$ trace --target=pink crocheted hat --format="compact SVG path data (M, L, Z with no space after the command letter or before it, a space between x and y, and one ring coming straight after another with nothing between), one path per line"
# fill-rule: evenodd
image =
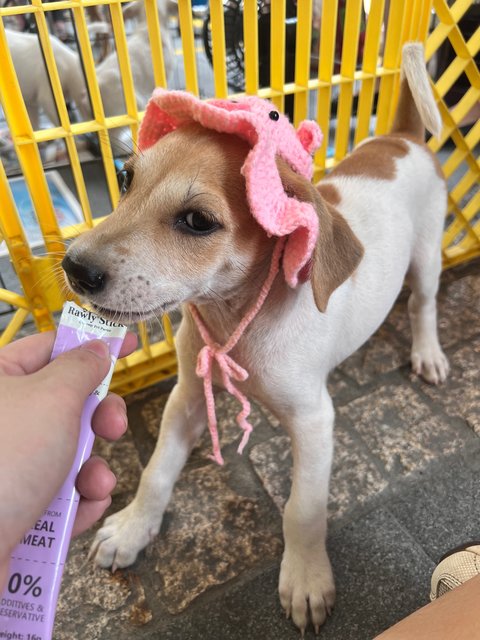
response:
M272 103L257 97L247 97L234 101L218 99L203 101L186 92L160 89L155 90L148 104L139 132L138 144L140 149L145 150L157 142L160 138L176 129L194 121L206 128L236 135L248 142L251 147L242 169L246 184L248 202L253 216L270 236L289 236L286 244L282 263L287 283L294 288L304 276L314 249L318 234L318 217L312 205L288 196L284 191L275 159L278 155L296 172L311 181L313 171L312 155L322 142L322 132L314 121L303 121L296 131L286 116L280 114Z

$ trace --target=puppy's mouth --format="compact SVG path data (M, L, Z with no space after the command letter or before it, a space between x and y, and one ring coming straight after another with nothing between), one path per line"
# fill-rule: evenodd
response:
M158 307L139 310L131 309L117 309L101 306L90 300L89 301L90 305L96 313L109 320L121 323L128 324L143 321L154 318L156 319L178 307L179 305L173 301L167 302Z

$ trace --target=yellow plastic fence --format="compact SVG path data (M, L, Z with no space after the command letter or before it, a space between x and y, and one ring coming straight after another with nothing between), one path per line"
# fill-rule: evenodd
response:
M20 294L0 288L0 301L15 309L0 337L0 345L12 340L28 318L32 318L38 331L54 328L54 313L60 309L64 298L59 265L67 241L100 221L94 218L75 139L82 134L96 131L110 199L114 206L119 197L115 169L108 131L119 126L129 126L134 144L142 114L137 109L121 0L63 0L52 2L33 0L29 3L0 8L0 100L44 240L47 255L35 256L28 244L14 201L4 166L0 163L0 233L6 243L12 264L24 292ZM453 48L454 58L433 86L444 123L442 138L428 142L434 152L449 148L442 167L447 179L457 172L461 175L449 194L449 209L443 246L444 265L450 266L480 255L480 222L479 159L474 154L480 138L480 121L460 130L459 123L480 100L480 75L474 59L480 49L480 27L466 40L457 24L472 6L472 0L389 0L370 0L365 23L363 0L322 0L297 0L294 82L285 82L287 0L272 0L268 3L248 0L238 3L243 11L245 92L269 98L282 110L287 96L293 95L295 125L306 117L316 117L325 134L325 142L315 157L315 177L319 178L347 154L351 146L351 132L354 125L354 144L370 134L374 99L377 93L375 134L386 133L392 121L398 89L401 46L407 40L425 41L427 61L432 59L447 39ZM4 19L19 14L33 14L58 113L59 126L33 131L6 40ZM70 121L49 34L47 13L59 9L71 10L93 112L92 120L76 123ZM95 63L87 26L86 10L96 4L108 7L120 68L126 108L124 114L106 118L98 84ZM164 319L164 340L151 343L146 327L139 325L141 348L117 367L113 386L122 393L137 389L176 373L174 345L169 319ZM38 145L53 140L64 139L84 221L75 227L60 228L56 218ZM178 0L178 20L186 90L199 96L200 86L197 65L200 45L195 33L190 0ZM225 98L229 93L226 68L224 8L222 0L210 0L210 33L212 48L214 95ZM155 82L159 86L167 86L156 0L144 0ZM267 4L271 13L270 86L260 88L259 71L258 13ZM447 107L445 96L459 78L468 78L469 88L454 107ZM336 131L329 132L333 94L338 99ZM321 9L317 37L312 39L312 17ZM352 107L357 100L357 121L352 120ZM311 115L312 96L316 96L316 111ZM312 57L318 60L318 68L312 72ZM340 58L338 44L342 42Z

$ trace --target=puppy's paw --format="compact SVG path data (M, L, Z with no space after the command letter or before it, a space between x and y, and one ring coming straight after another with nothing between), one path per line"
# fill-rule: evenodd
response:
M412 348L411 359L412 369L415 374L420 375L425 381L436 385L445 381L449 372L449 365L448 360L437 341L430 343L424 344L420 346Z
M303 636L310 619L317 635L321 626L333 609L335 598L335 588L333 576L329 560L325 549L313 555L309 554L306 558L286 550L282 560L279 583L279 593L282 606L286 612L287 617L292 617L293 621L299 628Z
M89 559L93 559L96 564L104 568L111 567L112 573L118 568L127 567L134 563L138 554L155 536L159 532L160 524L152 522L149 518L139 512L134 501L124 509L108 517L96 535L89 552Z

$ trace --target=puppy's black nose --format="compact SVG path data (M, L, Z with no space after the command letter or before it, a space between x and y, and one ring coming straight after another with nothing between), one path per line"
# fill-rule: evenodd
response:
M79 294L90 296L99 293L105 286L107 275L102 269L92 264L86 264L77 262L71 259L67 253L62 261L62 266L74 291Z

